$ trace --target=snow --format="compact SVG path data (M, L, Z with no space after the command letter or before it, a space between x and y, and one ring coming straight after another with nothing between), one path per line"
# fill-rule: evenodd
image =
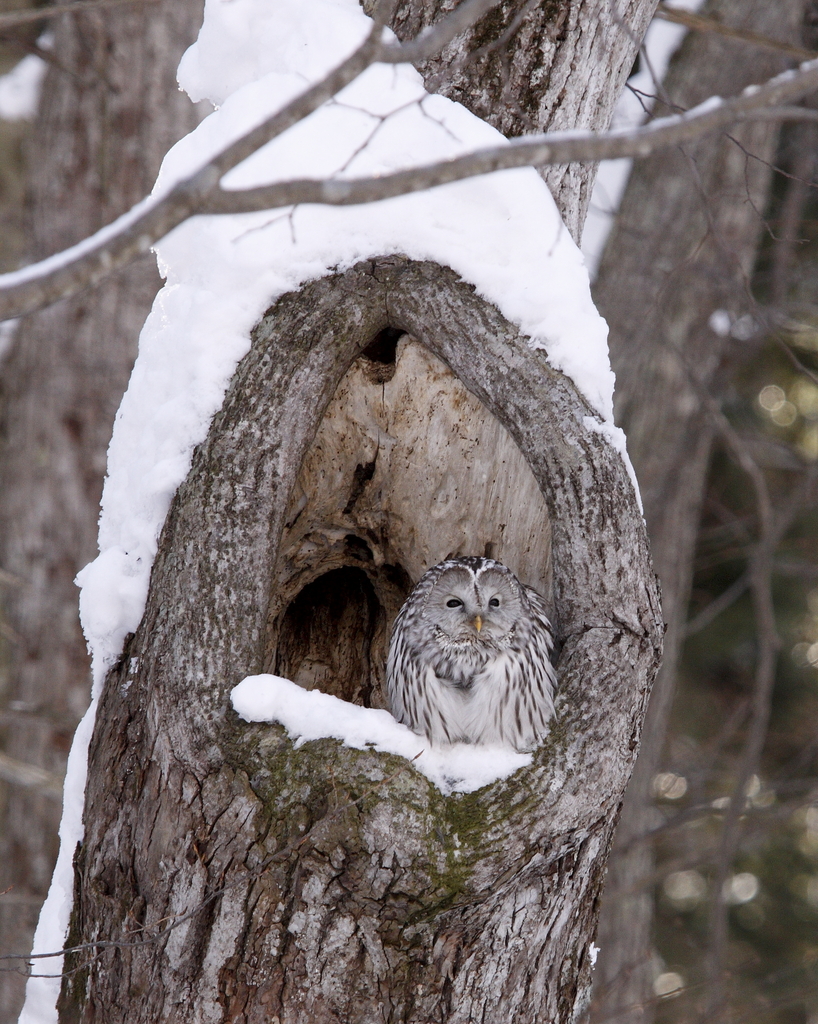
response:
M663 79L671 58L680 45L687 31L683 26L656 18L649 27L643 42L640 71L631 77L615 108L611 128L626 130L642 125L652 109L658 85ZM595 274L630 174L632 160L624 158L600 162L582 237L582 250L591 273ZM697 12L704 0L681 0L671 5L681 10Z
M59 831L60 845L57 861L48 894L41 910L33 942L33 954L53 953L63 948L73 901L73 860L77 845L83 838L82 815L87 769L87 754L93 730L97 703L94 698L76 730L68 760L64 788L62 817ZM34 960L33 971L47 976L30 978L26 987L26 1000L17 1024L51 1024L57 1020L56 1003L60 989L59 973L62 969L63 957L59 955L53 958Z
M48 66L43 59L31 53L23 58L11 71L0 77L0 118L8 121L33 120L38 108L41 85Z
M408 759L444 793L473 791L500 779L531 763L531 756L500 747L477 746L459 743L447 748L432 748L427 740L396 721L388 711L357 706L316 690L309 691L288 680L272 675L264 674L247 677L232 690L231 698L234 709L245 720L251 722L276 722L282 724L297 747L311 740L331 737L354 749L371 749L396 754Z
M711 330L720 337L725 337L729 334L732 323L732 317L730 313L723 309L717 309L711 315L708 321L708 324Z
M249 349L251 329L275 299L302 284L374 256L397 253L450 266L505 315L574 382L593 412L585 425L610 441L628 464L623 439L613 425L613 379L607 351L607 327L592 304L587 270L542 180L533 169L505 171L354 209L310 206L252 214L191 218L156 245L159 268L166 280L141 334L138 358L114 425L100 520L99 557L79 574L81 618L92 656L95 699L129 632L135 631L142 615L160 532L175 491L187 473L195 446L204 439L237 364ZM267 117L346 57L368 33L371 25L355 0L208 0L200 38L182 59L178 78L193 100L209 99L218 108L167 154L148 206L232 140ZM478 147L505 144L503 137L456 103L425 93L420 76L409 66L375 66L313 115L261 149L226 177L225 186L243 188L298 176L364 177L459 155ZM278 702L271 710L259 694L272 683L247 681L237 698L250 716L263 707L302 740L315 736L312 721L350 745L369 744L411 757L419 751L417 738L381 713L341 705L348 728L340 729L339 702L319 693L297 693L284 681L271 686ZM82 835L81 810L85 768L74 767L67 780L62 851L37 938L36 950L60 948L69 910L73 848ZM485 748L452 749L444 755L428 750L416 765L442 788L474 789L526 763L525 756ZM54 1021L55 983L31 980L23 1022ZM72 759L82 765L91 725L90 711L78 734Z

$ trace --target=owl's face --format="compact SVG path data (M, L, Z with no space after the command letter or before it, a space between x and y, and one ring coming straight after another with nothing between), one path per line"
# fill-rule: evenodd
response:
M514 628L524 611L524 596L518 583L509 571L499 567L490 566L476 572L464 566L456 565L442 572L429 594L422 616L445 635L441 640L478 647L501 647L510 641Z

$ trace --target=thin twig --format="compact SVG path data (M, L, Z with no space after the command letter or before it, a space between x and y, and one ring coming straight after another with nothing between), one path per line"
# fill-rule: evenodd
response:
M696 31L713 33L745 42L758 47L775 50L796 58L801 61L809 61L818 56L815 52L789 43L773 39L767 36L747 30L731 27L714 18L673 7L662 0L656 9L655 17L681 25Z
M749 586L749 577L745 573L735 581L685 625L683 632L685 639L703 630L722 613L730 607L742 596Z
M86 12L90 10L120 6L125 4L140 3L158 3L160 0L72 0L72 2L60 3L22 10L8 12L0 14L0 30L41 21L62 15Z
M61 802L63 794L63 781L60 776L34 765L20 761L0 751L0 778L9 783L26 788L35 789L45 796Z
M738 120L753 119L760 109L766 118L771 106L818 89L818 64L817 60L798 71L778 76L764 85L747 90L734 99L723 101L715 97L687 113L658 119L644 126L601 133L568 131L511 139L507 145L481 150L429 166L413 168L375 178L340 180L301 179L244 190L214 189L204 202L202 213L245 213L298 203L315 203L333 205L357 205L427 189L470 177L513 168L646 156L658 149L690 142Z
M761 471L720 410L713 416L717 428L752 481L755 490L759 517L759 540L751 558L748 572L753 603L758 651L749 730L740 760L736 781L725 816L713 880L709 922L710 941L708 950L706 1020L716 1019L721 1011L724 995L723 965L726 951L728 925L728 910L724 888L737 853L749 780L757 772L767 734L780 640L776 626L772 584L773 560L774 553L799 511L811 496L818 473L818 467L813 463L799 486L794 489L781 513L774 517L765 479Z
M774 307L780 307L785 301L788 281L796 248L799 243L799 228L803 220L805 208L810 195L815 164L816 128L814 123L798 126L796 138L798 143L792 161L791 176L788 181L779 216L778 235L773 251L769 303ZM818 109L802 108L810 111L818 121Z

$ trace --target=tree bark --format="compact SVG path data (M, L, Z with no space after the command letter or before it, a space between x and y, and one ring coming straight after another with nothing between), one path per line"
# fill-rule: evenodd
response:
M726 360L740 356L735 340L710 328L710 316L722 309L735 321L753 308L748 289L768 198L779 128L770 122L735 127L728 137L704 141L683 151L661 152L635 165L599 270L594 299L609 323L612 361L617 377L617 419L627 433L629 449L640 484L667 624L663 665L652 696L641 749L618 829L601 917L594 1015L598 1021L645 1022L653 1018L652 896L647 881L653 877L653 856L647 836L654 824L651 783L659 767L669 719L691 581L693 555L714 429L704 396L718 396ZM786 57L714 34L690 34L672 63L663 87L670 109L688 109L713 95L730 96L787 68ZM788 42L799 43L806 0L790 0L772 5L762 0L712 0L702 12L720 21ZM656 113L669 112L660 102Z
M2 373L2 452L0 466L0 565L3 571L3 702L4 751L13 758L62 776L73 730L87 706L90 686L88 660L78 621L74 574L96 554L96 522L111 424L130 372L139 331L160 283L152 258L145 258L101 288L22 320ZM165 150L197 123L195 107L177 91L174 72L184 48L192 42L202 14L198 0L174 3L164 1L59 18L54 24L56 65L48 72L29 156L32 258L40 258L76 242L126 210L150 190ZM2 782L2 825L0 829L0 890L14 887L0 902L0 952L26 953L56 857L59 804L49 793ZM23 977L0 972L0 1022L15 1021L22 999Z
M285 296L265 315L167 517L143 622L106 682L91 748L85 842L77 854L75 906L69 941L123 940L85 967L83 955L69 956L61 1000L62 1021L338 1021L464 1022L492 1018L500 1003L503 1021L558 1024L578 1019L587 1003L597 903L609 840L638 745L641 718L660 653L660 614L644 529L624 465L614 450L582 421L591 411L569 381L551 369L500 314L446 268L393 258L373 261ZM406 760L321 740L295 748L279 727L242 724L228 704L231 687L264 667L287 517L304 461L334 395L356 358L387 329L406 331L442 360L508 432L532 471L551 518L560 699L552 734L529 767L476 793L445 797ZM378 600L386 585L375 547L362 553L361 539L347 551L346 564L364 571ZM406 576L413 546L388 531L378 541L394 558L390 581ZM337 489L339 508L358 485L352 468ZM418 501L404 513L420 522L428 510ZM338 566L319 553L314 568Z

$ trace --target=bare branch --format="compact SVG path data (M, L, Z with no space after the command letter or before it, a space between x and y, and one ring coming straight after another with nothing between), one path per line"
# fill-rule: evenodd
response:
M0 752L0 779L15 785L39 790L43 795L61 802L63 793L62 779L55 774L33 765L18 760Z
M754 91L748 90L734 100L720 101L716 98L685 114L658 119L642 127L605 133L567 131L512 139L508 144L481 150L453 159L377 177L356 179L294 180L252 189L231 191L220 189L207 197L202 213L244 213L303 203L334 205L359 205L427 189L471 177L514 168L648 156L656 150L693 141L736 121L775 116L776 97L785 89L787 99L813 91L818 85L818 60L795 72L787 72ZM792 107L786 107L784 117L791 117Z
M750 31L729 26L714 18L707 17L693 12L673 7L664 2L660 2L656 11L656 17L684 26L695 31L708 32L739 40L763 48L775 50L792 56L801 61L810 61L817 56L815 52Z
M400 45L393 45L384 48L377 60L387 63L416 63L432 57L451 41L476 23L481 17L498 4L500 0L465 0L444 19L423 31L417 39Z
M72 248L16 273L0 276L0 319L6 319L40 308L95 284L148 251L154 243L189 217L202 209L204 197L216 187L220 177L269 141L303 119L352 81L371 64L383 48L379 42L383 27L376 24L363 44L323 80L303 93L266 121L231 144L195 174L176 185L162 198L149 197L113 223Z
M728 933L728 910L724 889L738 849L748 784L752 775L757 772L767 734L780 640L777 632L772 588L773 554L799 512L812 497L818 472L818 467L813 463L778 515L774 516L766 482L758 466L722 413L714 408L712 403L711 410L715 423L725 442L751 480L755 491L760 528L758 541L747 569L753 603L758 650L749 730L739 763L736 781L725 816L712 887L712 898L709 917L710 942L707 967L707 1019L718 1018L723 1000L723 969Z
M774 542L772 524L763 522L761 539L749 569L754 608L757 640L759 649L755 677L750 728L740 762L736 782L725 817L713 883L709 925L710 943L708 954L708 1017L719 1017L723 998L723 964L727 940L728 916L724 889L737 851L741 828L741 819L745 806L747 788L751 775L757 771L767 732L778 651L780 644L776 628L774 604L771 591L771 556Z
M792 266L799 240L805 209L811 193L818 131L813 123L798 125L797 145L789 167L790 177L786 182L786 189L781 207L774 245L770 281L769 303L774 307L780 308L785 304ZM809 110L818 122L818 109L804 108Z
M64 14L80 13L91 10L118 6L131 3L155 3L159 0L73 0L68 2L21 10L8 12L0 14L0 30L41 21Z
M749 576L745 573L713 600L708 605L686 624L684 631L685 638L692 636L704 629L722 613L734 604L744 593L750 585Z
M148 251L154 243L193 214L247 213L301 204L356 205L373 202L504 169L630 157L644 157L658 149L692 141L732 123L770 113L771 108L794 101L818 89L818 59L725 101L715 97L685 114L658 119L643 127L601 134L573 131L525 137L446 161L381 176L344 180L297 179L252 189L229 191L219 188L219 179L256 149L307 116L375 61L402 62L408 53L420 54L455 30L442 24L406 46L380 44L381 27L376 25L364 44L323 80L212 159L207 165L160 197L148 199L114 223L72 249L19 272L0 276L0 319L12 318L79 292ZM467 0L472 17L481 14L491 0Z
M262 146L305 118L356 78L373 63L413 63L428 58L469 27L500 1L498 0L465 0L453 13L420 35L419 39L403 44L385 44L381 42L383 23L376 10L375 23L365 42L348 58L321 81L299 96L274 115L239 139L215 157L211 163L220 176L236 166Z
M754 119L761 120L766 120L812 122L818 122L818 110L809 107L793 105L776 107L768 110L760 110L755 113Z
M500 0L467 0L451 14L409 44L382 44L383 25L377 13L373 29L362 45L321 81L307 90L261 124L234 142L193 175L178 184L165 196L157 199L149 197L115 222L72 248L14 274L0 276L0 320L31 312L92 286L148 251L155 242L203 207L202 198L216 188L219 178L248 157L260 147L302 120L353 81L370 65L377 62L396 63L427 58L492 8Z

